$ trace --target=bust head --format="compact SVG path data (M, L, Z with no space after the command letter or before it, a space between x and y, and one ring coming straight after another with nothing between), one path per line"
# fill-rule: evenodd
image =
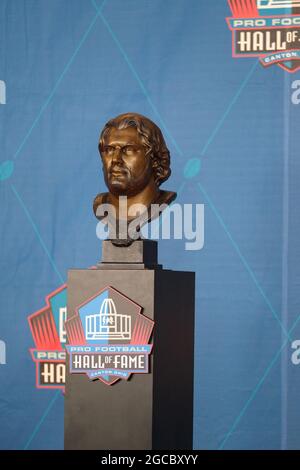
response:
M143 221L140 226L158 216L162 210L176 198L176 193L160 190L159 186L171 175L170 164L170 154L160 130L157 125L147 118L137 113L126 113L118 116L107 122L101 133L98 146L103 166L104 179L109 192L98 194L94 200L93 209L97 218L105 222L103 208L105 204L113 205L115 212L114 219L126 219L127 223L143 214ZM126 196L126 205L125 214L120 206L120 196ZM159 208L152 210L154 206Z
M118 116L108 121L101 133L99 144L99 150L103 165L104 178L109 191L116 196L123 195L130 197L136 195L145 189L149 184L158 188L163 181L167 180L171 173L170 166L170 154L160 130L151 120L137 113L126 113Z

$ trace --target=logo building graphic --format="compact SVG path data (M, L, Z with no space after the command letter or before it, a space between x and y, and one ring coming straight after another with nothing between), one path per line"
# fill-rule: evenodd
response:
M149 373L149 358L152 348L152 344L148 344L153 330L154 322L141 313L142 309L140 306L112 287L108 286L77 307L74 316L66 321L66 327L68 342L66 349L70 356L70 373L84 373L92 380L98 379L106 384L111 385L121 379L128 380L132 373Z
M300 67L300 0L227 0L233 16L226 19L229 27L232 32L232 55L236 58L244 58L255 57L259 58L261 64L266 68L272 65L276 65L291 73L297 71Z
M56 389L62 389L64 392L65 384L65 373L66 369L65 361L66 355L65 351L66 335L65 324L67 313L67 286L63 285L55 291L49 294L46 298L46 306L28 317L28 321L35 344L35 348L30 349L31 356L36 365L36 384L37 388Z
M117 314L116 308L114 302L111 298L103 299L99 314L89 315L85 318L86 326L85 324L86 338L88 340L101 339L116 340L120 339L127 340L131 340L131 316L127 315Z

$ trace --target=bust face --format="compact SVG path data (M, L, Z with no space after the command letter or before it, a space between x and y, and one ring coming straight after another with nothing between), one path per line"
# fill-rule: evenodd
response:
M110 129L103 146L101 150L101 156L103 164L103 169L105 181L108 188L111 193L117 196L121 195L134 196L143 190L148 184L153 176L150 155L146 155L146 150L137 131L133 126L128 128L119 130L114 128Z

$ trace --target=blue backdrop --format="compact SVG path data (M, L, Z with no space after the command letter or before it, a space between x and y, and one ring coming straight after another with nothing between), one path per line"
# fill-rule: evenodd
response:
M184 251L184 241L159 241L159 260L167 268L197 271L196 321L194 445L195 449L271 449L300 447L300 411L298 403L300 368L292 363L292 341L300 338L300 306L299 145L300 107L291 103L291 85L300 73L290 74L276 66L265 70L256 59L233 59L231 53L231 34L224 19L231 11L224 0L0 0L0 79L6 83L6 104L0 104L0 248L0 339L6 343L6 365L0 365L0 448L5 449L63 449L63 396L61 391L35 389L35 367L27 350L34 345L27 321L27 315L43 307L46 295L63 283L70 267L89 267L100 258L101 245L96 236L96 222L92 210L93 197L104 188L97 146L99 131L108 119L120 113L134 111L150 117L161 127L172 156L172 175L165 188L179 191L178 202L204 203L205 207L205 243L202 251Z

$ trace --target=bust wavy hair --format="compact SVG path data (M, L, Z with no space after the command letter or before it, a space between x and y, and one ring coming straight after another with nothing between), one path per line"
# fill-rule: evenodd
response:
M155 183L159 186L168 179L171 173L170 164L170 154L161 131L154 122L142 115L135 113L125 113L127 114L122 114L108 121L105 125L101 133L98 146L100 154L105 144L106 138L112 128L120 130L130 127L134 127L137 131L143 144L146 148L146 155L150 155Z

